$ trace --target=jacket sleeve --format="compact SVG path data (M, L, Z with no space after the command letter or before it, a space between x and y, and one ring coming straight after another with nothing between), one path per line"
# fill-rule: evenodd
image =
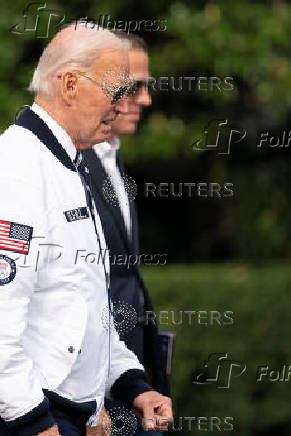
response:
M0 233L1 237L0 254L0 415L5 421L7 426L15 431L20 436L32 436L49 428L55 424L49 409L49 401L44 396L40 382L34 370L33 362L26 353L22 340L24 332L29 322L29 305L38 284L38 272L34 272L36 268L24 267L24 254L7 249L6 245L10 240L3 233L6 223L20 223L20 231L32 227L33 234L45 236L45 219L43 195L38 186L31 184L24 183L20 173L19 177L9 175L9 169L1 163L0 168L1 200L0 205ZM7 270L7 257L15 267L15 276L11 276L8 280L1 280L1 267ZM37 243L31 239L29 252L26 256L27 265L32 264L37 254ZM38 271L42 268L41 262Z
M139 361L136 355L132 351L128 349L123 341L121 341L118 334L113 327L111 330L110 365L110 369L107 384L107 389L115 400L121 401L126 407L131 408L134 398L144 392L155 390L150 385L145 382L147 377L143 366Z

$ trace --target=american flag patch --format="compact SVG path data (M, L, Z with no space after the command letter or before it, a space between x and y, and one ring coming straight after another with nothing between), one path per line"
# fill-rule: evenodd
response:
M12 222L9 222L0 220L0 250L6 250L11 251L23 254L28 254L29 252L30 241L32 237L33 227Z

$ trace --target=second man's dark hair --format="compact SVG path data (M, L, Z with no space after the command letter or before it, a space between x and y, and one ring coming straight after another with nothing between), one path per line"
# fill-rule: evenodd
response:
M140 49L146 52L148 51L148 49L147 44L143 38L135 34L131 33L127 33L123 31L113 30L111 30L111 32L121 39L122 39L126 40L130 42L132 46L131 48L134 49Z

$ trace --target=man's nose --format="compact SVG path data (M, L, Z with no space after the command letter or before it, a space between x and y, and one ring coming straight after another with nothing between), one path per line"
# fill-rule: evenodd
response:
M152 102L152 99L149 92L147 87L143 87L138 93L136 97L136 103L141 105L144 106L150 106Z
M114 108L116 112L127 113L129 110L129 106L128 99L127 97L123 97L114 104Z

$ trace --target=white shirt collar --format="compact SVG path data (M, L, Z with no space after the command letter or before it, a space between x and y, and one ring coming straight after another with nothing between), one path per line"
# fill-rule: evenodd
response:
M101 160L105 158L115 157L117 151L120 147L120 141L118 137L114 137L110 141L107 141L100 143L94 145L93 148L96 153Z
M66 131L49 115L46 111L34 102L31 108L47 125L54 135L73 161L76 159L77 150L70 137Z

